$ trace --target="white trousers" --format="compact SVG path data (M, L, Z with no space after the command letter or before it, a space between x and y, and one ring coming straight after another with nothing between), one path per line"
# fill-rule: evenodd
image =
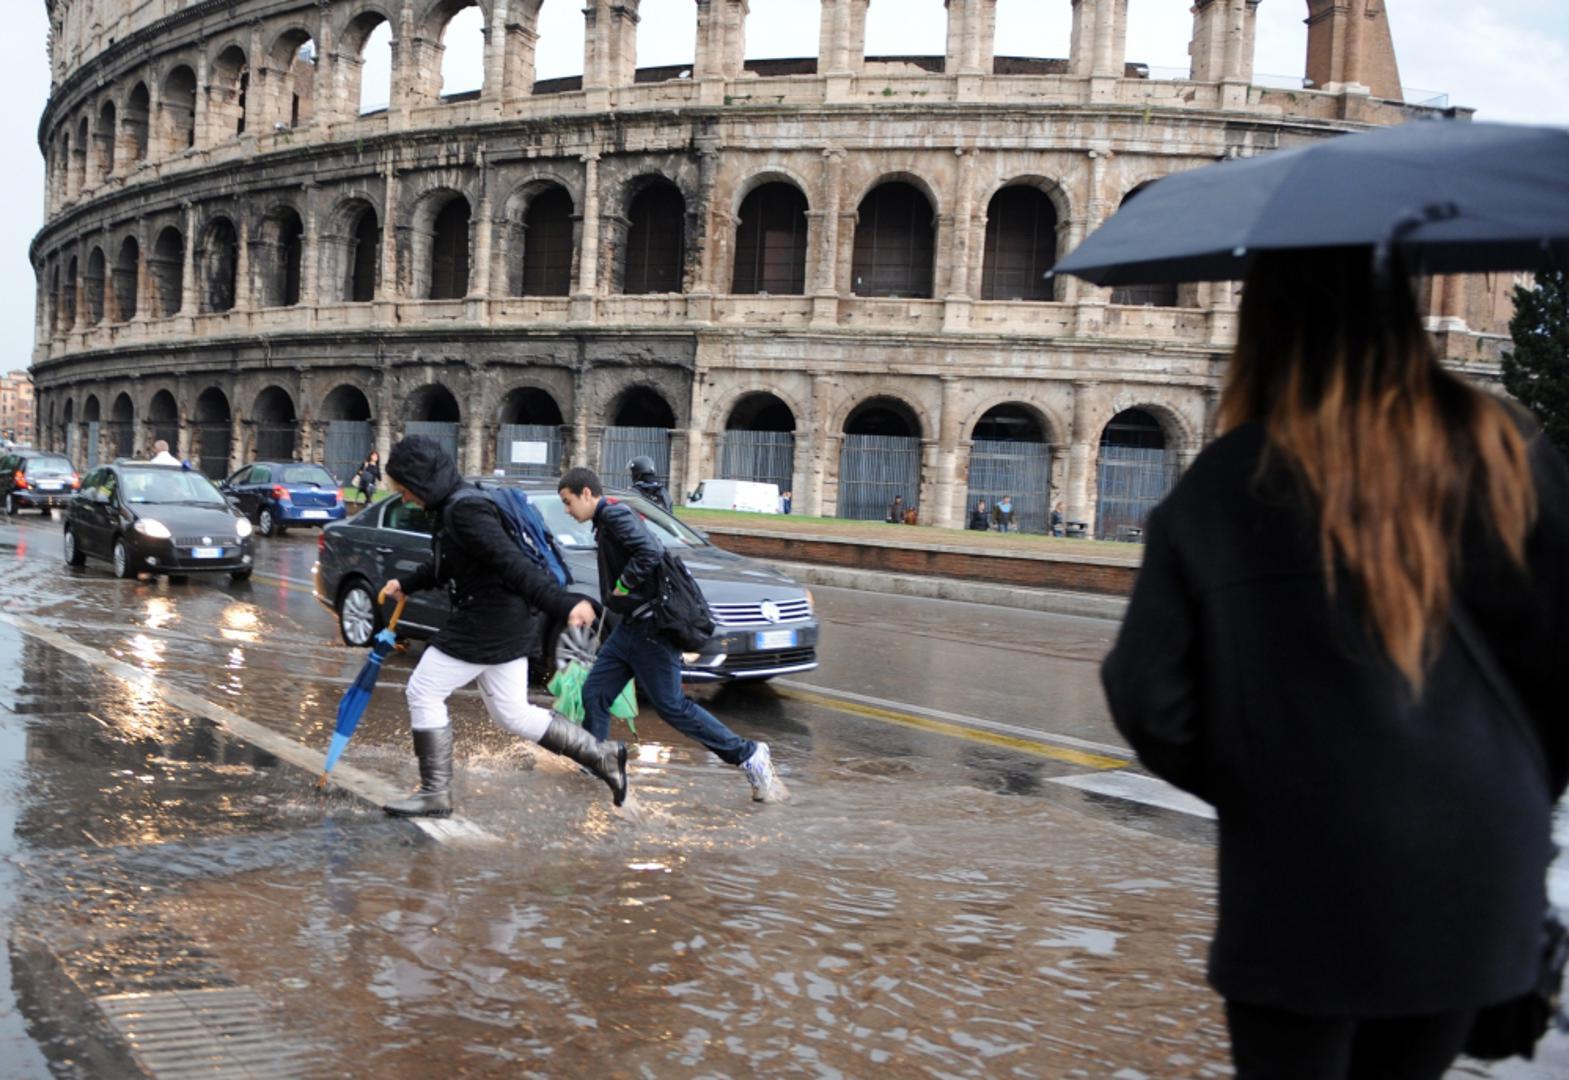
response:
M487 709L493 720L507 730L536 742L544 736L552 718L549 710L533 705L528 698L528 660L523 658L497 665L474 664L457 659L432 646L427 646L406 687L406 696L413 730L436 730L450 725L447 700L453 692L477 680Z

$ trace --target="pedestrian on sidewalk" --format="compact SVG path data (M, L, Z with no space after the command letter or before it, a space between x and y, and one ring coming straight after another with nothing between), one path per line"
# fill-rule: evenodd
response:
M986 500L980 499L976 504L969 517L968 528L975 531L988 531L990 527L990 517L988 513Z
M904 500L902 495L896 495L889 509L886 520L888 523L901 524L904 522Z
M364 501L368 503L372 500L382 478L382 472L379 460L379 451L371 450L355 475L355 485L359 490Z
M1441 367L1402 270L1375 271L1368 248L1257 254L1243 292L1239 335L1220 405L1221 437L1207 447L1146 523L1144 560L1119 638L1101 673L1115 723L1150 770L1215 805L1219 824L1219 907L1208 977L1225 999L1238 1077L1442 1077L1461 1049L1478 1009L1523 995L1540 977L1550 814L1569 777L1564 660L1569 654L1569 467L1526 416Z
M1051 535L1055 537L1065 537L1065 526L1062 503L1058 502L1052 509L1050 515L1050 525Z
M622 619L602 645L582 690L586 729L598 740L609 736L611 704L631 678L669 726L706 747L725 762L742 768L750 784L754 801L777 802L788 799L788 791L774 769L768 744L742 738L684 694L681 683L681 650L654 630L651 605L658 595L664 548L630 505L605 499L599 476L588 468L572 468L559 481L558 493L570 516L579 523L593 523L597 544L601 595L605 607Z
M429 642L405 689L422 783L412 796L383 807L394 816L443 816L450 815L453 741L446 701L453 692L477 680L488 713L500 726L581 764L609 786L615 805L623 803L627 789L625 744L597 740L573 723L531 703L528 698L528 657L538 651L543 617L575 627L592 626L597 616L591 601L562 589L550 574L532 563L506 528L499 508L480 490L463 480L454 462L438 442L426 436L408 436L393 448L385 470L392 493L427 511L431 524L432 559L404 578L388 581L384 587L388 599L440 585L451 591L451 613L445 627Z
M1014 523L1014 508L1011 496L1005 494L996 504L993 509L993 521L999 532L1007 533L1012 531Z

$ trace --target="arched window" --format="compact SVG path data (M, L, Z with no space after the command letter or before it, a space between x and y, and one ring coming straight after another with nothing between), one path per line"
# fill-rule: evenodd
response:
M800 295L804 293L807 244L807 199L793 184L773 182L762 185L747 195L741 206L735 244L735 261L732 290L736 294Z
M237 287L238 237L234 226L228 219L219 217L208 229L201 257L203 311L213 313L227 312L235 306Z
M380 259L381 230L375 209L365 205L354 220L348 257L345 261L347 278L344 284L344 300L351 302L368 302L374 299Z
M209 130L215 142L244 135L246 128L246 113L250 88L250 69L247 54L237 45L231 45L221 52L210 69Z
M171 70L165 79L159 107L161 115L159 128L163 156L175 155L195 146L195 110L197 87L195 76L191 68L181 65Z
M630 295L681 292L684 277L685 255L685 200L679 189L669 181L655 180L642 188L633 198L628 209L629 222L624 257L623 293Z
M168 389L160 389L149 402L147 420L152 429L152 438L154 442L161 440L166 442L173 452L179 447L179 421L177 404L174 397Z
M1113 289L1111 303L1120 305L1166 307L1175 307L1178 303L1178 289L1175 283L1119 286ZM1148 184L1142 184L1127 194L1119 205L1124 205L1140 193Z
M87 265L87 271L84 281L85 305L85 323L92 326L102 322L104 314L106 267L106 260L101 248L94 246L90 252Z
M185 253L183 234L172 225L161 230L156 239L149 259L149 271L154 314L162 319L180 313L183 300L182 295Z
M988 300L1015 300L1048 301L1053 298L1053 283L1047 276L1055 262L1057 221L1056 210L1048 196L1037 188L1021 185L1005 187L995 194L989 206L985 238L982 298Z
M61 313L62 328L68 330L75 327L77 312L77 279L79 275L79 263L77 257L72 256L67 264L66 272L61 288L59 309Z
M856 295L874 297L929 298L933 295L933 269L935 249L935 232L932 207L926 196L913 186L902 182L889 182L876 187L860 204L854 244L852 273L853 291Z
M317 46L306 31L294 30L282 35L275 44L271 57L277 80L273 109L276 115L274 122L292 129L309 123L314 116L314 91L317 67Z
M273 211L263 223L255 255L262 273L262 307L284 307L297 305L301 298L301 274L304 226L297 212L287 207Z
M255 456L261 460L287 461L294 460L298 438L296 409L292 397L281 387L269 386L259 394L251 410L251 417L255 424Z
M89 172L90 141L89 124L86 117L82 117L78 122L75 139L72 149L73 190L79 193L87 188L92 181Z
M484 82L484 52L485 38L484 13L473 0L451 0L445 5L449 18L438 35L441 45L441 81L440 96L443 100L472 98L482 93Z
M100 181L114 174L116 164L116 146L118 137L117 112L113 103L105 100L99 111L95 136L95 144L96 156L94 164L95 179Z
M1159 422L1147 410L1129 409L1114 416L1104 430L1100 441L1097 466L1097 534L1103 538L1117 539L1137 536L1150 512L1167 494L1175 480L1175 462Z
M128 236L123 241L116 255L113 270L114 320L120 322L127 322L136 316L138 308L138 294L140 275L140 248L136 238Z
M522 246L522 261L515 294L525 296L564 296L570 294L574 246L571 196L562 188L554 185L532 197L525 212L521 234L514 237Z
M128 97L125 110L124 123L130 157L133 162L141 162L146 159L149 145L150 103L149 91L145 83L138 82Z
M339 43L339 64L342 70L345 101L356 103L359 115L383 111L390 105L391 81L392 27L388 21L375 12L366 12L351 22Z
M458 299L467 295L469 287L469 231L471 212L467 200L460 196L449 201L436 216L431 244L431 282L429 298L433 300Z

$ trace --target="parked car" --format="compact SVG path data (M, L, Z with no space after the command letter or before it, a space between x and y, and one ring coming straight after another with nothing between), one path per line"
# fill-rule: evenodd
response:
M68 459L62 455L33 449L18 449L0 456L0 491L3 495L7 514L13 516L25 508L40 509L46 516L53 508L67 505L80 487L80 478Z
M329 471L319 464L296 462L255 462L238 470L220 485L224 494L233 496L242 512L255 524L257 532L263 537L280 536L291 526L321 526L345 518L346 508L340 487Z
M68 565L82 567L89 556L110 560L117 577L128 578L141 573L176 575L227 572L235 580L247 580L253 571L252 523L233 507L207 477L182 466L121 462L92 470L64 514L64 555Z
M639 495L613 490L606 494L634 506L665 545L679 554L704 592L719 625L707 646L683 655L683 677L688 681L760 680L817 668L818 625L810 591L766 564L717 548L699 533ZM336 613L345 643L365 646L383 623L375 595L385 581L406 575L430 557L430 521L425 511L393 498L369 506L348 520L325 528L318 542L318 561L313 571L317 601ZM598 564L592 525L576 523L566 512L549 480L494 481L526 490L564 551L574 583L568 588L598 600ZM445 623L450 610L447 593L433 590L411 595L398 628L401 635L421 639L433 636ZM552 626L545 636L545 655L535 658L543 672L577 658L591 663L599 642L594 631Z

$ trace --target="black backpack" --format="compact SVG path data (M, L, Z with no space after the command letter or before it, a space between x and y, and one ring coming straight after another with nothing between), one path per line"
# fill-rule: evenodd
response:
M650 603L650 612L655 630L683 651L696 651L707 643L716 629L716 622L700 588L680 558L667 549L661 559L657 596Z

